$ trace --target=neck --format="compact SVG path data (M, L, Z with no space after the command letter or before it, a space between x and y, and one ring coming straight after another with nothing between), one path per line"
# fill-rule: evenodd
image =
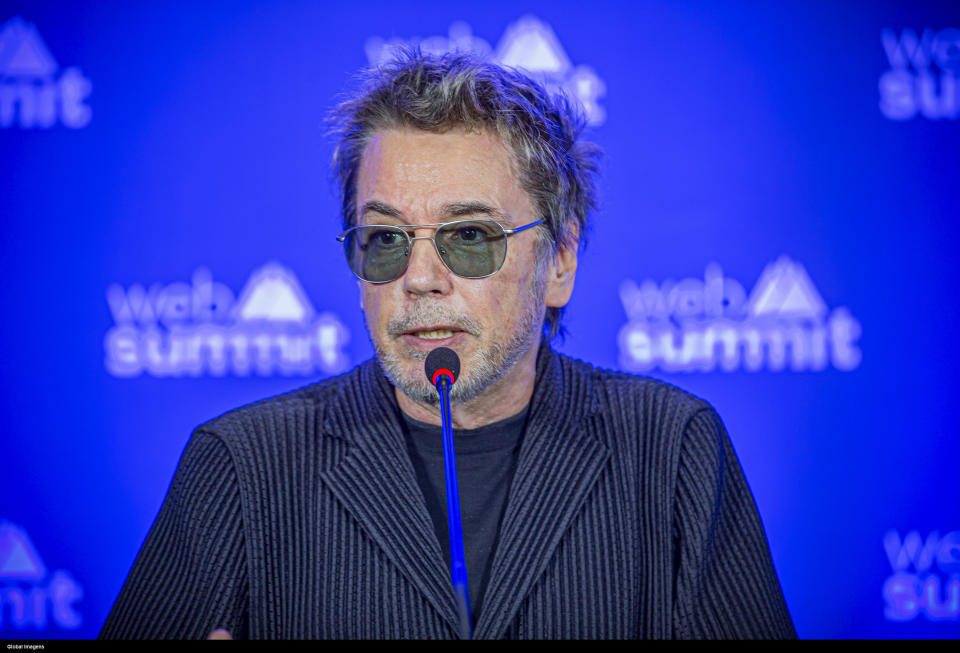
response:
M509 370L476 397L468 401L452 404L451 413L454 429L475 429L514 416L523 410L530 403L535 383L538 346L533 346L511 366ZM397 402L401 410L412 419L439 426L441 422L439 406L415 401L395 386L394 390Z

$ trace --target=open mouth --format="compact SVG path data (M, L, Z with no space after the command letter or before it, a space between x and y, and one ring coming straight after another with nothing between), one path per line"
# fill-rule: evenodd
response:
M443 328L437 328L437 329L413 331L409 334L416 337L429 340L437 340L449 338L459 332L451 329Z
M446 346L452 346L452 343L457 342L468 333L461 328L448 324L442 324L440 325L433 325L417 326L403 331L402 336L408 343L415 346L433 348L432 343L442 344Z
M466 315L441 306L416 306L406 314L390 320L387 325L387 334L393 339L401 341L408 347L421 351L429 351L439 346L454 347L466 343L472 338L478 338L482 330L481 325Z

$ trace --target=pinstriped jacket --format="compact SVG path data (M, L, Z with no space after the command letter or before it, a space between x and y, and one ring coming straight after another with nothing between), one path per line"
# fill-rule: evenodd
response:
M392 387L373 360L344 375L239 409L199 427L188 444L159 515L101 632L103 638L202 638L218 627L249 638L456 638L455 598L441 551L407 451ZM475 634L476 638L602 638L795 637L756 507L720 420L707 404L671 386L645 378L595 369L543 347L538 355L536 388Z

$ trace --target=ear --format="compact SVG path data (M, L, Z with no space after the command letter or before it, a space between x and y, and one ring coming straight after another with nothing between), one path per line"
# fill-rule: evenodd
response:
M562 308L569 302L573 290L577 266L578 234L574 233L569 237L567 241L554 256L549 268L545 296L545 305L549 307Z

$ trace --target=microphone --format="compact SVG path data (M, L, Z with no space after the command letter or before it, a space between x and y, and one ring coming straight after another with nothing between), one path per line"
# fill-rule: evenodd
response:
M425 369L426 375L433 385L437 386L441 376L448 377L448 382L451 386L459 376L460 368L460 361L458 355L451 349L444 347L438 347L430 352L425 361Z
M451 578L456 597L461 639L472 639L473 629L462 529L449 394L449 389L459 376L460 370L460 361L458 355L450 348L440 347L430 351L425 361L425 374L438 391L440 400L447 508L449 542L451 558Z

